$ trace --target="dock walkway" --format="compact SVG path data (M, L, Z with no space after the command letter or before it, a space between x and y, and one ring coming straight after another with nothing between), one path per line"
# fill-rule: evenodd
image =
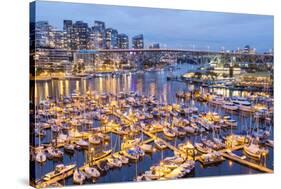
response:
M266 167L256 164L240 158L233 156L230 155L226 153L222 153L222 156L226 158L239 163L250 167L254 169L258 170L262 172L269 173L273 173L273 170L270 169Z

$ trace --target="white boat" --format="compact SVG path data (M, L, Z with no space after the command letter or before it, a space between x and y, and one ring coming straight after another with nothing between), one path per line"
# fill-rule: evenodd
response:
M253 112L254 110L254 108L250 102L244 98L240 97L238 97L233 99L232 98L232 102L236 105L238 106L239 110L247 112Z
M235 103L228 101L226 101L224 102L222 107L228 110L234 111L238 110L238 106L234 104Z
M262 156L263 154L264 156L268 154L268 149L263 148L259 147L259 145L251 143L250 145L246 146L245 145L243 149L246 154L247 155L255 159L260 159Z
M63 152L58 149L51 146L49 146L48 148L47 146L47 151L49 155L50 158L62 158L63 156Z
M218 105L222 105L224 102L224 98L219 96L215 96L213 97L208 101L212 104Z
M195 128L191 126L185 126L184 129L187 133L194 134L195 132Z
M51 172L44 175L43 178L44 181L48 181L53 178L67 173L70 171L72 171L76 166L75 164L71 164L66 166L62 164L58 164L60 165L56 165L55 170Z
M75 149L75 145L73 144L65 144L64 147L64 151L70 153L74 153Z
M269 139L265 141L265 144L273 148L274 146L274 141Z
M205 146L203 145L205 144L199 143L195 143L194 145L198 152L199 150L200 153L207 154L205 153L210 153L212 150L209 148Z
M214 151L214 152L206 154L201 155L198 160L204 165L207 166L212 164L216 164L221 162L225 160L225 158L221 156L222 155L218 152Z
M237 121L232 119L227 119L229 120L224 120L224 123L229 126L233 127L237 127Z
M45 153L43 152L45 151L39 150L41 151L37 152L36 157L35 156L36 161L40 163L44 163L45 162L47 158Z
M125 164L129 163L129 159L127 157L123 156L118 153L116 154L114 154L113 157L118 159L123 163L121 164Z
M166 148L167 148L167 146L163 141L159 139L155 139L154 142L157 148L161 149L162 150Z
M86 176L81 172L77 169L75 169L73 176L73 182L74 184L78 184L82 185L84 182L86 178Z
M77 145L84 149L87 149L89 145L90 144L86 141L82 139L81 139L75 143L77 144Z
M119 169L122 165L122 163L118 158L110 157L108 158L107 159L107 163L110 168L119 167Z
M163 131L164 135L170 138L172 138L176 136L176 134L173 130L168 128L164 128Z
M92 167L86 167L84 170L85 174L87 178L87 179L96 178L100 177L101 174L100 173L96 168Z
M91 136L89 139L89 143L94 144L96 145L101 143L101 138L97 136Z

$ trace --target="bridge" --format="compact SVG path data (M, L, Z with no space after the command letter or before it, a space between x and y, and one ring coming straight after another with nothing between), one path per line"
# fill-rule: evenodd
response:
M185 53L189 53L201 55L223 55L242 56L249 56L268 57L273 57L273 54L257 53L236 52L230 51L222 51L206 50L188 49L181 49L173 48L175 49L165 48L146 48L144 49L99 49L95 50L98 54L99 52L103 53L107 53L130 52L136 52L134 53L141 52L172 52ZM88 51L86 50L82 50L83 52Z
M226 60L226 62L230 62L234 57L236 60L236 62L241 63L249 62L250 63L273 63L274 59L274 54L258 53L237 52L231 51L221 51L207 50L191 49L169 48L162 48L126 49L94 49L72 50L63 49L41 48L36 48L35 53L38 53L38 56L32 56L35 57L40 57L35 61L40 62L44 62L48 61L52 62L71 61L81 59L91 62L95 62L97 60L105 61L106 60L118 60L122 62L133 62L137 64L147 63L150 64L155 64L164 62L180 62L191 61L199 64L204 63L208 63L212 59L219 56ZM31 55L35 55L32 52Z

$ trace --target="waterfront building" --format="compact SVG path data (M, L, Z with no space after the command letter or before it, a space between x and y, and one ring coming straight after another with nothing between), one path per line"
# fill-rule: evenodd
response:
M107 49L118 48L118 31L116 29L108 28L107 28L105 32L106 34L106 47Z
M118 45L117 43L118 48L123 49L128 49L129 47L129 40L128 35L124 34L118 34L117 41Z
M47 70L51 68L55 70L58 69L64 70L66 65L68 65L72 63L73 58L73 54L69 51L65 49L61 49L45 48L37 48L33 57L36 63L36 67L39 68L43 69L47 69Z
M236 67L230 66L227 64L223 66L218 66L214 67L214 71L213 72L219 75L227 75L231 77L232 76L236 75L240 75L242 72L240 67Z
M143 34L141 34L134 36L132 39L132 48L137 49L143 49L144 47L144 41Z

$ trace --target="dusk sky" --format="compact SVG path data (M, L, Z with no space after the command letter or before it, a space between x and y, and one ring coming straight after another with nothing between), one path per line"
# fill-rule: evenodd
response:
M36 21L45 20L58 29L62 29L64 19L70 19L74 21L81 20L88 23L92 27L95 20L105 21L107 27L115 28L120 33L128 34L131 42L131 37L141 33L144 35L145 47L154 42L158 42L162 45L166 45L169 48L192 48L194 44L196 49L205 49L209 46L211 50L218 50L222 47L230 50L244 47L247 44L255 48L260 52L267 51L273 48L273 16L222 13L195 11L177 10L150 8L144 8L116 6L89 4L55 2L37 1L36 17Z

